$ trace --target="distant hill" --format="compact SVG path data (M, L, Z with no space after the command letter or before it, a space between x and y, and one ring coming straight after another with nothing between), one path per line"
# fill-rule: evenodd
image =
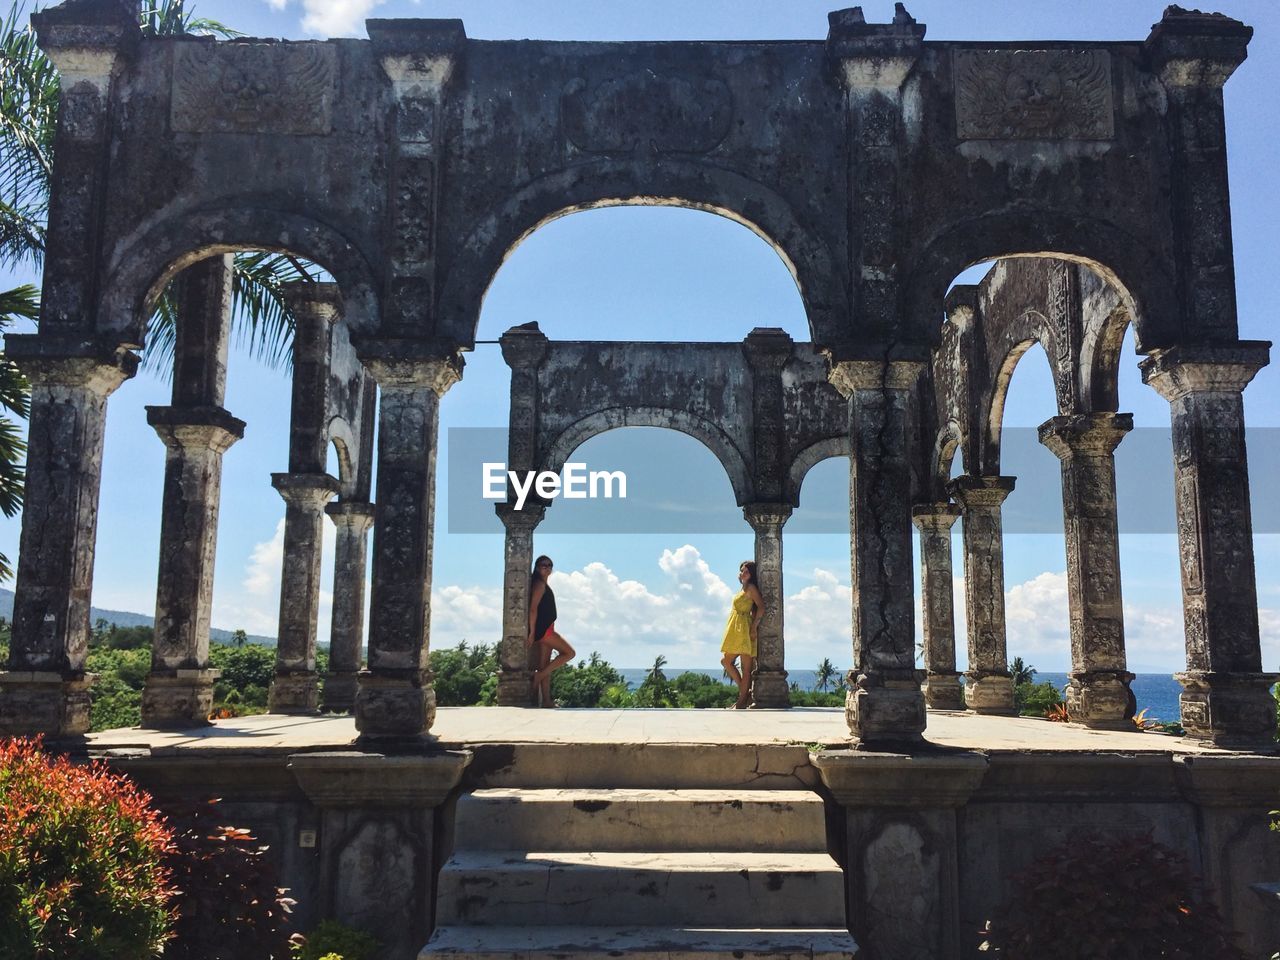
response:
M121 627L154 626L154 616L131 612L117 611L91 607L90 620L92 625L99 620ZM0 617L11 621L13 616L14 594L12 590L0 588ZM233 631L221 629L212 628L210 632L211 639L215 642L230 643ZM276 638L253 635L248 635L248 642L272 646L276 645Z

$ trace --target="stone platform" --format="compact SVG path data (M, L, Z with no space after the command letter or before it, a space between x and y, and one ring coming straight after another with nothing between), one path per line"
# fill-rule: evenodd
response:
M1280 851L1268 829L1268 810L1280 805L1280 756L1228 751L1165 734L1094 730L1035 719L930 711L926 744L909 754L851 750L841 709L752 710L549 710L469 707L439 709L428 752L396 755L354 750L355 726L349 717L256 716L222 721L199 730L162 732L125 729L92 734L82 747L132 774L163 803L219 796L227 822L251 827L272 848L305 930L320 915L393 936L391 957L409 960L430 940L435 956L564 956L751 955L750 943L781 956L935 957L951 960L973 957L974 932L1013 891L1014 877L1048 849L1086 834L1145 835L1182 854L1211 885L1219 908L1255 954L1280 941L1280 924L1253 885L1280 881ZM532 945L520 930L529 918L503 904L475 915L460 910L477 885L532 890L560 876L565 903L579 903L600 879L637 893L668 876L706 890L729 889L741 871L767 878L812 872L807 859L824 851L844 875L844 909L854 947L828 917L759 920L757 934L728 931L690 897L674 897L671 919L635 910L606 931L590 911L570 936L568 914L542 913L543 935ZM486 812L468 827L465 812L483 798ZM737 851L710 841L720 835L744 838ZM729 809L740 830L717 829ZM520 909L551 910L545 897Z

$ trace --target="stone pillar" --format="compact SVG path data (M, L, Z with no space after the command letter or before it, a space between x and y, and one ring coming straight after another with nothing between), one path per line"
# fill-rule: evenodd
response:
M755 532L755 559L759 588L766 607L766 616L758 626L758 641L752 699L757 708L790 708L789 689L785 667L784 622L783 555L782 529L793 511L789 504L756 503L744 506L744 516Z
M458 786L473 754L463 751L434 751L428 754L390 756L369 752L344 751L294 754L288 760L288 767L312 807L303 810L316 824L316 847L310 868L315 878L314 916L330 917L373 936L382 943L379 956L392 960L415 958L431 934L436 894L436 879L446 855L439 842L443 829L438 809Z
M89 676L85 673L104 428L108 395L136 371L137 357L123 352L108 361L87 357L40 356L49 343L34 335L7 338L8 356L18 363L32 386L25 492L8 671L0 674L0 732L19 734L78 735L89 730Z
M336 527L332 615L328 672L324 680L323 703L326 712L349 713L354 706L357 689L357 676L361 667L364 626L364 607L368 532L374 519L374 506L368 503L341 502L328 504L324 509Z
M959 673L956 668L951 530L960 513L959 507L950 503L932 503L915 506L912 511L912 520L919 531L921 572L926 706L935 709L964 710L964 695Z
M911 545L909 426L911 389L925 367L921 361L832 360L829 379L849 401L850 436L851 577L853 601L853 688L846 697L846 718L853 736L864 743L920 740L926 724L925 704L914 656L913 558Z
M1008 666L1005 610L1001 505L1014 488L1015 478L995 476L983 477L961 476L950 482L950 493L962 506L965 568L966 622L968 642L968 670L966 674L965 695L968 708L978 713L1010 714L1014 712L1013 682Z
M532 672L529 668L526 640L529 630L529 592L533 554L533 532L545 516L545 505L526 503L524 510L517 511L512 503L501 503L494 507L505 528L503 634L499 650L500 667L497 694L499 706L527 706L531 704Z
M196 263L182 272L174 283L178 321L175 336L172 405L147 407L148 420L166 446L166 465L152 662L142 699L142 724L153 729L186 728L207 724L217 672L209 668L209 634L223 453L242 436L245 424L224 410L234 257L222 254Z
M854 751L819 752L811 759L827 789L844 814L842 858L846 875L847 909L850 931L868 956L885 960L961 960L972 955L973 928L962 922L960 890L960 809L982 785L989 761L979 753L923 754L866 753Z
M269 692L268 710L273 713L312 713L318 710L318 679L316 671L316 646L325 505L340 491L338 481L326 474L272 473L272 483L286 503L280 605L275 675Z
M1270 744L1277 717L1270 689L1280 675L1262 672L1242 391L1269 358L1269 342L1246 341L1230 344L1172 348L1159 351L1142 362L1143 379L1171 403L1175 489L1188 670L1177 676L1184 688L1181 698L1181 721L1188 734L1222 744Z
M243 435L245 424L219 407L148 406L148 422L167 446L152 661L142 698L142 726L156 729L183 728L204 725L212 708L212 690L218 672L209 668L209 634L223 453Z
M356 725L363 739L423 739L434 721L435 699L428 665L436 454L440 397L462 376L462 359L454 349L442 347L436 356L405 357L412 343L370 340L359 345L363 361L380 386L377 486L373 555L373 580L370 617L368 668L360 674L356 705Z
M1132 729L1131 721L1127 718L1133 674L1127 671L1125 647L1116 501L1114 449L1133 426L1132 414L1100 413L1053 417L1039 427L1039 440L1061 460L1062 489L1067 560L1072 668L1065 697L1071 719L1096 728Z

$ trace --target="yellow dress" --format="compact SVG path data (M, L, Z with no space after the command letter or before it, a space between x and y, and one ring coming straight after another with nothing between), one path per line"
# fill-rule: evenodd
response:
M753 602L744 591L734 597L721 648L722 652L733 655L745 654L754 657L756 653L756 646L751 630Z

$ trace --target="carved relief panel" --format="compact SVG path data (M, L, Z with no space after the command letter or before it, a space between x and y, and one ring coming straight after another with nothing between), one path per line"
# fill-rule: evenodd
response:
M1114 119L1110 54L1101 49L1058 50L956 49L953 54L957 130L958 139L1060 139L1105 140L1114 136Z

